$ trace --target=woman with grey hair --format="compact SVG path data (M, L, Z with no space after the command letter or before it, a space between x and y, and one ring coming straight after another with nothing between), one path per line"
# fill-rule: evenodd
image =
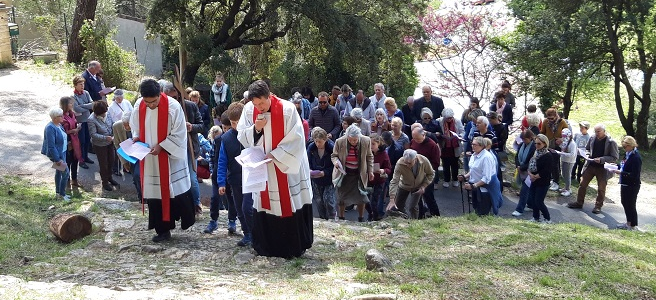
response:
M485 150L486 146L490 142L486 142L484 136L478 136L473 138L472 143L473 152L469 164L469 172L459 177L459 181L466 181L463 186L467 190L472 190L472 203L477 215L487 215L491 211L496 215L501 204L500 183L496 176L496 171L497 165L495 158L491 152Z
M382 132L391 130L391 127L387 117L386 112L383 108L378 108L375 113L375 118L373 123L371 123L371 132L373 133L382 134Z
M112 166L114 163L113 129L113 124L111 117L107 116L107 103L100 101L95 101L93 108L93 113L89 118L89 130L99 163L101 181L104 190L109 191L113 190L112 186L120 186L112 177Z
M456 187L459 185L457 178L459 166L459 157L462 151L461 143L461 139L464 134L464 128L460 120L456 119L454 116L454 111L450 108L445 108L442 112L442 117L437 120L437 122L441 129L442 134L438 135L438 140L440 141L442 165L443 166L444 180L443 187L448 188L450 185L451 179L453 179L453 186Z
M333 152L333 144L331 140L327 138L327 132L323 129L319 127L315 127L311 133L313 142L309 144L307 150L310 169L310 173L313 195L313 203L317 208L320 218L327 220L331 220L335 218L336 213L335 200L335 190L331 178L333 171L333 165L331 161L331 155Z
M355 108L351 110L350 114L354 119L355 117L355 123L358 124L358 125L361 130L363 135L367 136L371 136L371 122L365 119L363 119L363 112L361 108Z
M345 206L354 204L357 205L358 217L359 223L364 221L363 215L365 204L369 202L367 190L368 181L374 180L373 165L373 154L371 150L371 143L369 137L363 136L360 129L357 125L353 124L348 127L344 136L336 140L331 158L332 162L335 167L333 171L333 182L337 190L337 200L339 207L338 215L340 219L344 219Z
M41 151L42 154L47 156L53 163L53 168L56 169L55 174L56 196L58 200L70 201L70 196L66 195L66 188L69 176L69 169L66 163L67 140L67 136L65 131L61 124L64 120L62 108L57 107L49 109L49 114L51 121L46 126L44 130L44 138Z

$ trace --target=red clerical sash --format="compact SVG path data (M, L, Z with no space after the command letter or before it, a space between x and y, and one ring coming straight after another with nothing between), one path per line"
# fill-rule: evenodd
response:
M271 112L270 126L272 131L272 150L276 148L280 142L284 137L285 122L283 112L283 105L282 100L271 94L270 98L271 104L269 111ZM282 216L280 217L291 217L292 215L291 200L287 175L284 173L274 164L278 186ZM271 209L268 186L268 180L264 191L260 192L262 207L269 210ZM258 109L254 107L253 118L254 123L260 113ZM260 138L264 139L264 135Z
M162 208L162 220L165 222L170 221L170 182L169 159L166 151L161 151L157 156L159 166L161 194ZM164 93L160 93L160 98L158 106L157 131L157 144L161 143L168 136L168 112L169 108L168 101L168 97ZM145 102L141 101L139 108L139 140L145 143L145 127L146 129L145 119L147 107ZM140 160L140 177L142 190L144 186L145 166L144 160ZM142 212L144 209L144 202L142 198Z

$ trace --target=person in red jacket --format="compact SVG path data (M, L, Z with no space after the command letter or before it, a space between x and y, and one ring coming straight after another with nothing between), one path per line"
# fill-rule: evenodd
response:
M385 150L386 146L381 135L375 133L370 136L371 142L371 150L374 156L373 162L374 164L374 179L368 182L368 186L373 188L373 191L369 193L369 198L370 202L365 205L368 213L368 222L377 221L381 219L377 209L379 202L384 201L385 192L384 188L387 179L391 173L392 165L389 156Z
M426 133L424 129L417 127L412 130L412 140L409 148L424 156L429 160L434 171L437 172L440 162L440 156L441 154L439 146L431 139L426 137ZM434 196L434 192L432 189L428 189L423 195L423 199L429 210L432 216L440 216L439 209ZM420 219L425 215L425 208L420 204Z

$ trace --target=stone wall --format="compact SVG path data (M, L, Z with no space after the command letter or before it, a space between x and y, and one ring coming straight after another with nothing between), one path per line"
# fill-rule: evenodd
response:
M137 61L145 66L145 74L158 77L161 75L163 68L162 48L160 38L158 37L152 40L147 40L146 37L145 23L135 20L129 19L126 17L120 16L116 18L115 24L117 29L117 35L114 37L122 49L135 52L135 40L136 42Z

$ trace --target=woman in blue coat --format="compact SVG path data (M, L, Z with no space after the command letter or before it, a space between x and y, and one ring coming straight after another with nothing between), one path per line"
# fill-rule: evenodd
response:
M66 163L67 140L67 136L64 129L61 124L63 121L63 113L62 109L58 107L50 108L49 114L51 121L46 126L44 130L44 138L41 153L45 155L53 162L56 167L55 178L56 191L57 199L61 200L70 201L70 196L65 194L69 176L69 170ZM62 170L59 170L60 166Z
M614 172L620 176L619 183L621 186L621 202L624 209L627 220L627 222L622 224L618 224L617 228L631 230L636 229L638 224L638 219L636 207L637 198L641 183L640 179L642 160L637 148L637 144L636 139L630 136L627 136L622 139L621 145L625 151L625 157Z

